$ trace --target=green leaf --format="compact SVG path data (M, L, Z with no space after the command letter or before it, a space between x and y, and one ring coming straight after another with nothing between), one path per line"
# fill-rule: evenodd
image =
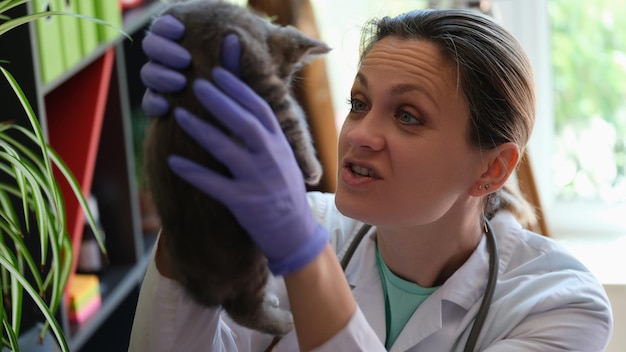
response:
M15 7L28 2L29 0L2 0L4 1L0 1L0 13L3 13Z
M101 250L105 256L108 255L103 239L86 199L82 194L80 186L71 172L61 157L53 150L49 148L48 151L50 158L61 172L70 185L81 206L85 213L88 222L93 232Z
M11 261L7 259L4 255L0 254L0 264L8 270L21 284L42 313L49 324L58 341L63 352L69 352L69 348L63 332L53 314L51 311L39 295L33 288L27 280L21 273L18 268L15 267Z
M97 241L101 250L106 257L107 254L106 247L97 225L86 200L83 195L81 187L61 157L50 147L46 145L47 155L68 182L74 194L82 208L86 216L87 221L95 235ZM60 190L51 195L54 199L55 208L64 213L57 215L61 219L65 219L64 206L62 197L60 197ZM28 155L35 160L39 160L29 149L13 139L10 138L6 139L22 152ZM15 124L14 128L20 131L34 142L38 142L37 136L32 133L21 126ZM53 175L50 175L50 188L56 185L53 179Z
M48 17L53 16L60 16L60 15L76 17L84 20L88 20L107 27L115 29L127 38L132 40L131 36L118 27L114 26L108 22L103 20L92 17L74 13L58 11L46 11L23 16L17 18L8 20L7 22L0 24L0 36L13 29L20 26L39 19Z
M8 337L8 341L5 342L4 335L3 336L3 343L13 351L19 351L18 339L16 334L11 327L11 325L4 311L5 310L2 310L3 314L2 315L2 323L3 327L5 330Z
M44 286L40 273L39 268L36 264L29 251L22 239L21 234L13 232L7 223L0 222L0 230L3 230L11 239L16 248L21 254L21 255L26 262L30 269L32 274L33 274L33 278L38 289L41 290ZM7 251L6 246L0 249L1 250ZM16 226L15 224L11 224L12 226Z
M0 122L0 174L4 173L0 183L0 290L11 298L11 313L7 314L4 306L0 307L0 319L5 332L2 336L3 345L19 351L17 340L21 323L21 311L24 291L30 296L46 319L40 334L42 338L48 329L52 330L63 351L69 351L63 332L54 316L63 301L66 286L71 273L73 261L73 251L71 239L67 231L65 205L61 190L53 172L54 165L68 182L74 195L85 213L87 221L95 234L102 252L106 254L106 249L94 218L79 184L60 156L49 146L33 109L17 81L7 70L0 66L0 70L20 102L30 124L30 129L13 123ZM57 11L47 11L14 18L5 15L6 11L29 2L29 0L0 0L0 36L21 25L50 16L68 15L95 22L118 30L132 41L130 36L106 21L82 15ZM36 223L41 261L38 266L24 241L23 226L27 236L32 222ZM39 148L28 147L12 136L13 131L25 136ZM44 273L40 270L45 263L49 264L51 269ZM48 304L42 298L44 294L49 294ZM0 59L0 64L8 61ZM4 182L8 174L9 182Z
M36 178L36 171L26 165L19 159L8 153L0 151L0 159L3 159L10 163L14 169L19 171L23 176L24 182L18 185L21 195L27 193L33 200L34 209L40 237L41 259L41 266L43 266L47 258L47 249L49 241L49 233L48 229L50 226L49 219L46 213L47 203ZM29 209L27 201L30 198L26 196L21 199L25 209L25 218Z

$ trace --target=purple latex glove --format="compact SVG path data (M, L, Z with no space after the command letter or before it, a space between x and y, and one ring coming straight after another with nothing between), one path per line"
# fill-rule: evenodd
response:
M222 175L179 156L170 156L169 161L171 169L179 176L205 193L226 205L269 260L269 269L276 275L283 275L302 268L318 256L328 241L328 233L314 218L309 207L302 175L289 145L272 111L265 101L229 71L219 67L213 70L213 78L217 87L205 80L196 80L193 85L194 93L203 106L240 139L235 141L212 125L201 120L182 108L177 108L174 114L180 126L201 146L229 168L233 178Z
M143 82L147 88L142 101L142 107L147 116L156 117L165 115L170 109L168 101L158 92L176 92L182 90L187 83L184 75L176 70L188 67L192 61L191 54L176 42L184 36L186 26L172 15L164 15L159 17L153 22L150 31L142 41L142 48L150 60L142 67L140 74ZM221 51L222 66L239 77L239 61L241 49L239 41L235 33L224 38Z

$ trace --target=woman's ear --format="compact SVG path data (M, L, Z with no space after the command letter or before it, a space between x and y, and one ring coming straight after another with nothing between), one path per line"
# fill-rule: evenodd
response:
M508 142L499 145L492 150L485 152L485 157L487 157L487 169L481 176L471 191L473 196L481 196L495 191L501 188L516 168L520 155L520 148L514 143Z

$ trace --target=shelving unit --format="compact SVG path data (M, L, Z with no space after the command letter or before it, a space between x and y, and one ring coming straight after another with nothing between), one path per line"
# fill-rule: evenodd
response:
M139 69L146 59L141 49L141 39L150 21L163 5L158 1L144 1L145 4L125 12L123 20L123 30L132 37L132 41L121 34L109 42L101 44L92 52L52 81L44 84L41 79L41 65L37 45L37 31L33 23L19 27L0 38L1 58L10 62L4 66L16 77L38 117L51 145L64 159L79 182L85 195L94 194L98 200L101 220L105 234L110 263L99 273L102 305L96 314L80 325L70 323L64 306L58 314L72 351L79 351L98 331L114 313L119 305L128 300L129 295L136 292L142 279L156 234L144 234L141 227L135 159L133 147L132 114L139 107L144 88L139 77ZM78 204L69 194L69 186L60 184L65 196L68 219L68 231L71 235L75 251L79 250L85 218ZM0 121L11 120L26 126L26 118L17 100L6 83L0 82L1 107ZM11 16L20 16L33 12L32 5L28 3L12 10ZM35 324L36 317L24 317L25 329Z

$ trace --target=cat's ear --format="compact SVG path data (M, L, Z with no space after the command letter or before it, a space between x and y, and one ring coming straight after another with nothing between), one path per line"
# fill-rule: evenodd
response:
M304 34L293 26L276 27L269 33L268 44L275 60L279 62L281 67L280 71L285 77L290 75L304 64L308 63L311 59L318 55L324 54L330 51L330 48L323 42L309 37Z

